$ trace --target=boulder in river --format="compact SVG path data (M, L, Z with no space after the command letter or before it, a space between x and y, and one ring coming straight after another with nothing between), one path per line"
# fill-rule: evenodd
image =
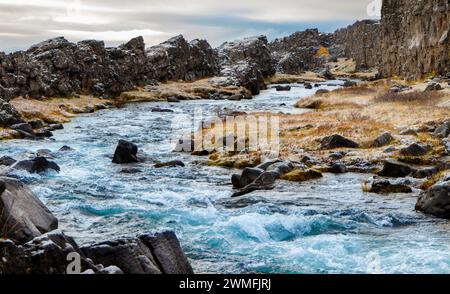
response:
M382 194L399 193L412 193L412 188L407 184L403 182L392 182L389 180L375 180L372 184L369 192L374 193Z
M0 158L0 166L10 166L14 164L16 162L17 162L14 158L7 156L3 156L1 157Z
M172 167L184 167L185 165L182 161L178 160L175 160L167 162L162 162L155 164L155 168Z
M378 176L388 177L392 177L397 178L406 177L410 175L416 171L417 170L413 168L406 164L402 163L398 161L389 159L385 161L384 166L381 172L379 172Z
M0 182L4 188L3 192L0 195L0 226L4 231L5 237L13 239L19 242L26 242L36 237L53 230L57 229L58 225L58 221L39 199L24 185L20 182L14 179L4 177L0 177Z
M303 182L311 180L318 179L323 177L322 173L314 169L305 169L307 170L300 169L296 169L282 176L281 179L294 182Z
M291 86L284 86L278 85L280 86L275 86L276 91L280 91L278 92L285 91L291 91Z
M359 144L354 141L344 137L341 135L337 134L325 137L321 140L321 149L327 149L346 148L359 148Z
M245 168L242 173L241 175L237 174L232 175L232 180L233 186L235 189L239 189L244 187L250 184L256 180L264 171L263 169L257 168Z
M9 127L11 128L11 129L23 132L30 134L33 134L33 129L31 125L27 123L17 123L19 124L15 124Z
M116 148L114 156L112 162L116 164L122 164L137 163L138 161L137 155L138 149L137 145L134 144L130 142L124 140L120 140L117 147Z
M53 170L57 172L61 171L60 170L60 167L54 162L47 160L47 158L43 157L37 157L31 160L26 160L20 161L16 163L12 166L13 169L20 170L24 170L30 173L38 173L45 172L49 170Z
M450 219L450 181L447 180L436 184L426 191L422 192L420 196L416 205L416 210L441 218Z

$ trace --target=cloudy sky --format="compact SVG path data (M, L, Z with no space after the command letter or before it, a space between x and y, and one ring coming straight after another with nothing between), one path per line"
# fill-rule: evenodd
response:
M349 0L329 1L307 0L127 0L0 0L0 51L8 52L27 48L31 45L43 40L59 36L63 36L72 41L78 41L84 39L103 39L109 45L116 45L138 35L143 35L148 46L159 43L177 34L184 34L187 39L201 38L209 40L214 47L225 41L261 34L267 35L271 39L307 28L316 27L325 32L330 32L338 28L352 23L357 20L378 17L380 0Z

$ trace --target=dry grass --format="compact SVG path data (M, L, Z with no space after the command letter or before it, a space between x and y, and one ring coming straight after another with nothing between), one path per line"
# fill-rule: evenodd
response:
M272 76L265 79L266 84L285 84L296 83L313 82L311 83L325 82L326 80L320 77L317 73L311 72L305 72L305 73L297 75L285 74L276 74Z
M448 90L440 91L439 95L433 94L418 94L422 97L431 97L432 103L421 99L414 101L405 100L379 99L380 96L386 93L393 83L385 80L355 87L336 90L322 95L309 97L298 102L298 106L310 105L314 111L290 115L280 114L280 158L297 160L306 153L317 158L325 158L336 150L320 150L320 139L333 134L340 134L359 143L362 148L352 150L345 158L349 162L353 161L364 160L371 162L380 162L390 156L399 156L395 152L391 154L383 152L385 148L371 148L373 140L385 132L390 132L397 140L391 144L401 146L402 131L409 128L420 128L429 121L442 121L447 118L450 110L450 94ZM432 154L439 155L440 142L429 133L419 133L417 140L423 143L433 146ZM413 91L417 91L417 87L424 87L420 83L414 86Z
M47 123L53 124L54 123L64 123L68 122L79 113L90 112L98 107L98 105L104 104L110 102L109 100L102 99L90 96L82 96L79 98L50 98L43 100L27 99L19 97L14 99L10 102L20 113L24 119L29 121L31 120L40 119Z
M414 92L395 93L389 92L378 95L374 98L374 102L379 103L387 102L406 103L415 102L413 103L428 104L435 104L439 99L443 97L444 94L439 92L426 92L412 91Z
M167 82L152 86L149 86L132 91L125 92L115 101L116 105L120 105L131 102L142 102L165 101L170 97L175 97L180 100L187 100L208 99L210 95L217 93L231 96L233 95L240 94L247 96L251 94L247 90L241 87L231 86L222 86L214 84L214 79L202 79L192 82Z

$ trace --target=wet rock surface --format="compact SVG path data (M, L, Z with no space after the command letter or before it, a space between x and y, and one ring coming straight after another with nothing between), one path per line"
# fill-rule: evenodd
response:
M58 221L53 215L35 195L23 184L13 178L0 177L0 181L4 189L0 195L0 211L2 211L0 219L0 227L3 227L5 237L22 242L26 242L44 233L57 229L58 225Z
M137 156L138 151L138 147L134 144L130 142L124 140L120 140L116 148L113 159L113 163L118 164L124 164L135 163L139 162Z
M438 183L425 192L422 192L416 205L416 210L441 218L450 219L450 181L447 180L442 182Z

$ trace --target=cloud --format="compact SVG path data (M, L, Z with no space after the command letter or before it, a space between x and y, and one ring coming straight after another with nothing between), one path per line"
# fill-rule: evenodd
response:
M132 0L125 3L121 0L0 0L0 50L8 51L26 48L35 43L53 37L64 35L71 40L76 41L88 38L104 39L108 45L117 45L137 35L143 35L148 45L156 44L176 34L184 34L188 39L199 38L206 39L216 46L225 41L251 35L265 34L273 38L311 27L317 27L324 31L331 31L360 19L375 17L378 6L367 7L374 0L351 0L329 1L305 0L227 0Z

